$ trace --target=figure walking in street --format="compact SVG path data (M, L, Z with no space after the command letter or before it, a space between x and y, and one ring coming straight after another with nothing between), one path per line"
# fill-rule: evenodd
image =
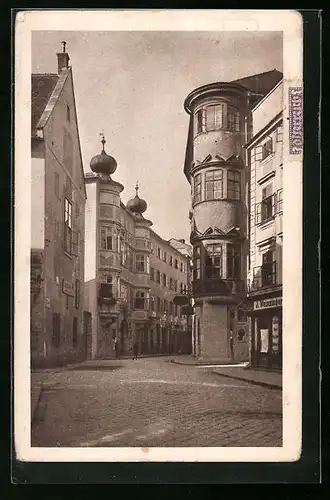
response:
M234 361L234 347L233 332L231 328L230 330L229 342L230 352L231 360Z
M114 339L114 344L116 356L116 359L119 359L120 357L120 345L118 341L118 339L116 336Z
M139 359L138 358L139 345L137 340L135 340L133 346L133 360L135 359Z

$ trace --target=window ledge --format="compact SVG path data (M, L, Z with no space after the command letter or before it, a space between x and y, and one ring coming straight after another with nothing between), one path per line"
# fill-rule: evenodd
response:
M259 185L265 182L274 177L275 177L275 170L272 170L267 173L263 175L259 178L258 178L257 182Z
M272 225L274 221L275 217L276 216L272 216L272 217L258 224L257 223L257 227L261 229L262 230L266 229Z

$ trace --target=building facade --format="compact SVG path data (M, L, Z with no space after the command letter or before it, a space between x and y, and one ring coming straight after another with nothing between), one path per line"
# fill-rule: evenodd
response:
M184 107L190 118L184 172L191 185L192 206L190 214L193 269L192 288L195 304L194 337L196 341L195 355L200 359L212 358L223 362L248 360L249 352L246 306L246 257L248 253L248 182L245 144L249 142L252 132L251 108L280 80L281 73L273 71L228 83L215 83L203 86L191 92L185 100Z
M32 126L31 149L31 333L31 365L49 364L85 358L86 348L83 323L84 245L85 204L86 196L73 84L72 69L69 65L69 57L65 50L65 43L62 52L58 54L58 74L32 74Z
M172 354L182 352L190 352L191 344L187 318L173 302L173 298L181 291L187 291L189 276L189 257L181 253L151 229L152 222L143 216L147 208L146 202L140 198L136 186L136 196L124 206L120 197L124 187L111 178L117 167L116 160L104 151L104 138L102 152L91 160L91 172L85 175L87 194L85 241L86 245L85 272L85 308L92 314L92 342L89 357L94 358L112 358L116 356L116 344L121 356L131 355L133 344L138 342L140 354Z
M247 146L249 162L249 189L250 193L249 214L249 240L250 244L248 260L248 290L249 306L250 362L252 367L281 369L282 365L282 257L283 235L282 228L283 206L283 134L282 130L283 94L283 85L281 80L252 110L253 137Z

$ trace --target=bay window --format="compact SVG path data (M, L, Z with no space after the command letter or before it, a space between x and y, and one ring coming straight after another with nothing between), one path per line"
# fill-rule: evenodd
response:
M193 279L195 280L199 280L201 277L201 248L198 246L193 248Z
M237 131L241 130L240 129L239 116L239 111L235 108L232 106L228 105L227 110L227 126L228 130Z
M149 297L149 292L137 290L135 294L135 309L143 310L147 310L148 309Z
M207 246L207 253L206 257L205 266L206 277L211 279L216 278L221 278L223 274L222 269L222 246L219 244L212 244Z
M223 195L223 170L213 170L206 172L205 177L205 196L206 200L222 199Z
M104 226L100 228L100 248L103 250L115 250L114 245L114 240L115 242L113 231L111 227L108 227Z
M240 198L240 172L235 171L231 170L228 170L227 175L227 197L228 199L239 200Z
M149 273L149 259L148 255L142 254L137 254L136 257L136 272L143 273Z
M218 130L224 128L225 122L225 104L217 104L219 105L215 105L207 106L206 111L206 129L207 131Z
M228 244L227 245L227 277L230 278L234 279L238 279L240 278L241 268L241 254L240 245Z
M201 174L196 174L196 176L194 178L194 191L193 202L194 204L200 202L201 200Z

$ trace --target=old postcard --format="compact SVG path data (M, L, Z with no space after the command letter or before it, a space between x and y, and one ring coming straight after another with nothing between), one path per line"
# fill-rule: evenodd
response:
M301 452L302 246L303 62L302 18L298 12L289 10L61 11L20 11L15 27L15 219L14 429L17 458L24 461L189 462L285 462L298 460Z

